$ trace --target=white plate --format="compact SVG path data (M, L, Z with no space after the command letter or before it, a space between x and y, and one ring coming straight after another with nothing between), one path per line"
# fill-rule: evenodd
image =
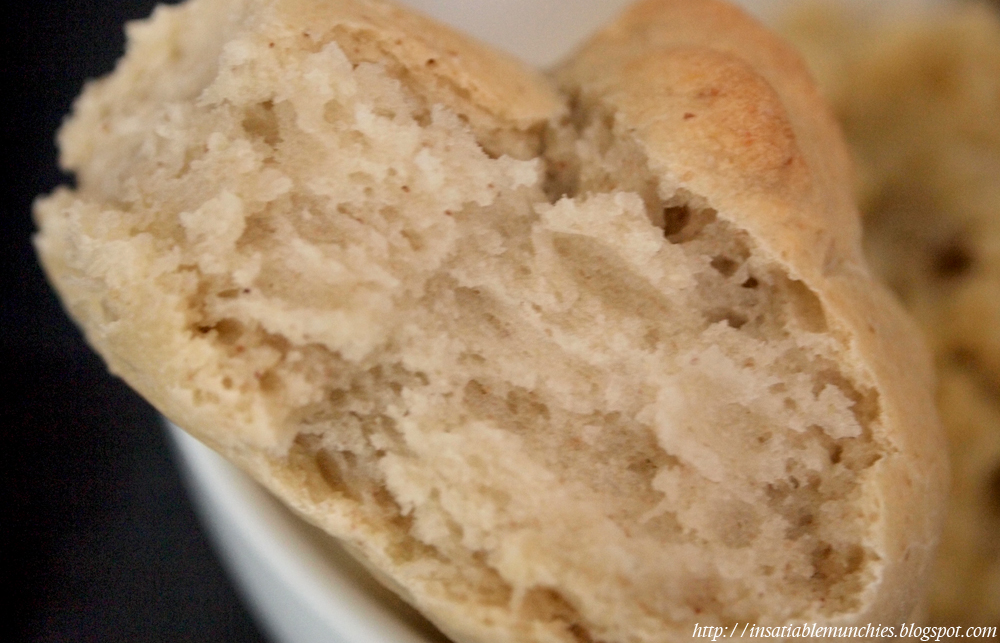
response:
M182 474L199 515L228 570L260 622L277 643L425 643L446 640L412 609L374 580L362 566L351 558L332 538L298 518L255 481L170 422L166 428L179 456Z

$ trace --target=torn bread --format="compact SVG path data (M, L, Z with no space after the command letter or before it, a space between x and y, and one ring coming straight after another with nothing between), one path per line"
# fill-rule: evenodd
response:
M714 2L641 3L589 43L555 74L560 91L519 64L393 6L360 0L192 0L130 27L130 49L114 74L87 87L60 136L64 164L79 180L37 203L38 252L63 301L112 368L178 424L237 463L310 521L340 539L385 582L458 642L674 641L690 637L692 625L895 622L913 610L939 526L945 471L926 355L908 322L863 266L843 144L795 54L736 10Z

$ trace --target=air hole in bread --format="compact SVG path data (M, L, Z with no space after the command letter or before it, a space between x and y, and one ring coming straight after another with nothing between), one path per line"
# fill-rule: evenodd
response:
M690 208L684 205L679 206L665 207L663 210L663 226L665 235L669 237L681 231L690 222L691 216Z
M273 370L268 370L261 372L255 372L254 375L258 382L258 386L260 391L265 394L273 394L280 391L283 383L280 375Z
M322 478L332 491L355 501L360 501L361 497L356 488L346 482L342 472L349 464L348 456L350 452L342 452L334 453L321 448L316 451L315 457L318 470Z
M932 258L932 272L941 279L952 279L959 278L969 273L974 267L975 259L967 244L960 239L955 239L937 249Z
M669 204L681 201L681 205L666 205L663 209L663 224L664 234L671 243L684 243L693 239L708 225L716 219L717 214L713 209L703 206L699 207L684 201L693 197L685 191L681 191L666 202Z
M819 542L812 553L812 560L814 571L813 579L818 582L835 582L849 577L860 569L868 555L864 548L856 544L849 544L837 547L825 542Z
M234 319L225 318L218 321L211 328L216 334L217 339L224 344L233 345L243 336L246 331L244 324Z
M712 258L710 265L721 274L726 277L732 276L740 266L740 262L725 256L717 256Z
M274 105L272 101L268 100L252 104L245 108L242 127L250 137L259 139L266 145L273 147L280 141L280 131L277 117L274 110Z
M732 328L739 330L749 321L746 315L732 310L724 310L717 310L709 311L706 316L707 320L712 324L724 322Z

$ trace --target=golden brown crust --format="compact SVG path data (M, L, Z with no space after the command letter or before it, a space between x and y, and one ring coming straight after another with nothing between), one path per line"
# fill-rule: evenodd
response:
M796 52L736 7L717 1L648 0L634 6L609 27L599 33L556 74L593 91L606 94L612 102L618 93L636 123L651 129L645 136L663 159L664 171L678 172L691 179L728 184L727 195L744 202L746 211L755 210L746 199L760 200L765 209L785 211L784 219L761 218L751 224L771 227L761 235L775 240L787 239L778 252L796 255L803 266L829 260L811 244L802 244L800 234L818 234L817 217L824 223L823 232L836 238L837 252L855 261L860 255L860 229L850 189L850 162L837 125ZM809 213L796 214L802 204Z

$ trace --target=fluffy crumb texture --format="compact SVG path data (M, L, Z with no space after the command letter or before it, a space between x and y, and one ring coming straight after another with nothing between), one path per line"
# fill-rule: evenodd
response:
M889 297L869 279L861 259L842 143L795 55L739 12L716 2L644 2L592 41L556 74L560 90L517 64L396 7L363 0L192 0L129 27L129 51L112 76L88 85L60 136L63 163L79 182L37 202L39 255L68 308L112 368L179 424L241 465L308 519L342 540L373 572L457 641L650 643L688 639L693 624L891 621L910 615L936 537L945 472L923 349Z
M938 560L930 582L929 607L931 620L941 624L1000 624L1000 297L1000 20L994 8L971 4L901 23L873 24L830 7L818 6L789 19L786 31L800 44L835 106L860 169L858 196L865 218L867 253L877 272L893 287L919 322L934 347L939 379L937 401L948 435L953 474L949 510Z

